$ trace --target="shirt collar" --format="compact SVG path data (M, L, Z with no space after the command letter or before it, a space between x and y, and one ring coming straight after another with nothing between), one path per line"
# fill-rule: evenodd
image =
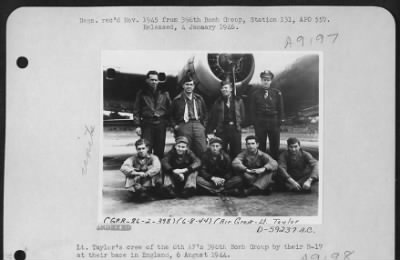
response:
M257 149L257 150L254 154L247 150L246 151L247 154L250 155L254 155L255 156L259 154L259 149Z
M222 100L225 102L229 101L230 103L232 99L232 95L231 95L227 97L222 96Z
M209 148L207 149L209 150L207 150L210 157L210 158L214 158L218 159L218 158L222 160L223 158L223 151L221 150L220 154L219 154L216 156L215 157Z
M297 153L293 155L294 154L291 154L288 150L288 154L290 158L295 158L296 159L300 157L302 153L302 152L301 148Z
M195 96L193 92L192 94L192 98L190 99L185 92L183 92L183 96L185 100L187 100L191 101L195 99Z
M173 149L175 156L180 157L180 158L183 157L187 154L188 154L188 150L184 151L186 152L181 155L178 154L176 148L174 147Z
M158 92L159 91L159 87L154 88L156 89L151 88L153 87L147 86L147 88L145 88L145 92L154 94Z
M147 153L149 154L147 154L142 158L139 157L139 155L136 156L137 159L147 159L151 158L151 154Z

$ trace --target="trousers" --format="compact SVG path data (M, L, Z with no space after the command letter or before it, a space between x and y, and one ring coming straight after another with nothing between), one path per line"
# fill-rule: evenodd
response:
M197 183L198 187L200 187L206 190L211 194L215 194L224 190L228 190L236 188L240 188L243 186L243 182L241 177L239 176L234 176L230 179L226 180L223 187L217 187L213 181L209 180L206 179L201 176L197 176Z
M266 190L272 183L272 172L268 171L266 171L258 175L256 174L250 174L245 172L243 175L244 185L247 186L255 186L259 189L262 190Z
M197 157L201 158L202 155L206 149L207 148L206 143L205 129L203 125L198 121L190 121L186 123L183 122L179 124L178 128L175 132L176 137L179 136L184 136L188 138L190 149L194 152Z
M269 141L270 154L275 160L279 160L280 134L280 123L278 117L273 117L271 118L266 118L258 119L254 126L255 126L255 134L259 140L260 148L263 152L267 152L267 137Z
M236 157L241 151L241 132L236 129L238 128L234 125L227 125L223 127L223 132L217 132L215 135L223 140L223 149L229 154L232 159ZM228 146L229 144L229 148L228 150Z
M151 177L141 177L139 176L128 178L126 186L126 189L133 192L151 189L159 188L161 185L162 181L160 176L158 173L158 175Z
M307 179L309 178L313 178L314 180L318 180L319 178L318 172L317 171L313 171L310 167L306 167L303 172L303 174L295 178L291 177L302 186ZM276 186L279 188L287 188L292 187L287 183L286 178L285 178L280 174L279 173L280 169L278 167L278 174L274 175L274 179L276 182ZM289 174L290 176L290 172L288 172Z
M186 176L182 182L176 175L172 174L165 174L164 177L164 187L172 187L175 191L180 192L184 189L189 188L196 188L196 180L198 173L197 171L193 172L188 175L184 175Z
M141 137L149 141L154 153L159 159L162 159L164 155L164 151L166 136L166 123L161 121L162 122L156 123L143 123L142 128L142 135Z

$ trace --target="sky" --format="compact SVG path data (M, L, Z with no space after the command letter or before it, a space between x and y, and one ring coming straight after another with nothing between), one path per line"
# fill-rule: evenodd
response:
M203 55L207 52L183 51L102 51L102 69L113 68L121 72L145 74L150 70L156 70L171 75L176 75L183 67L191 56L196 55ZM259 82L259 76L260 72L267 69L272 71L276 75L292 63L298 58L310 53L312 52L282 51L278 51L272 52L268 51L248 52L244 51L241 53L251 53L254 55L255 63L255 71L252 79L250 83L255 83ZM226 51L221 51L221 53L226 53ZM218 51L213 51L211 52L215 53Z

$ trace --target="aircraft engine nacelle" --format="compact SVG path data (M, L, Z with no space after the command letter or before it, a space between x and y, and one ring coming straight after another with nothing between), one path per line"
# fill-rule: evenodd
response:
M220 92L221 82L227 79L232 81L233 75L236 84L237 92L240 92L241 87L248 84L253 76L255 65L253 54L241 54L233 53L235 54L217 53L206 53L191 57L178 75L178 84L181 85L183 77L190 75L195 82L196 86L201 93L206 95L209 97L216 97Z

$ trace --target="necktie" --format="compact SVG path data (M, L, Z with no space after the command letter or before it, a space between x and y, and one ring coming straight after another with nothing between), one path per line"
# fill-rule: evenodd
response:
M267 99L269 95L268 92L268 90L266 90L264 96L265 99Z
M189 114L187 102L185 100L185 104L184 117L184 121L186 124L189 120Z
M185 98L185 104L184 117L184 121L185 123L189 122L189 110L187 102L188 102ZM195 102L194 97L191 101L193 102L193 110L195 119L198 120L199 118L196 105L196 100Z

